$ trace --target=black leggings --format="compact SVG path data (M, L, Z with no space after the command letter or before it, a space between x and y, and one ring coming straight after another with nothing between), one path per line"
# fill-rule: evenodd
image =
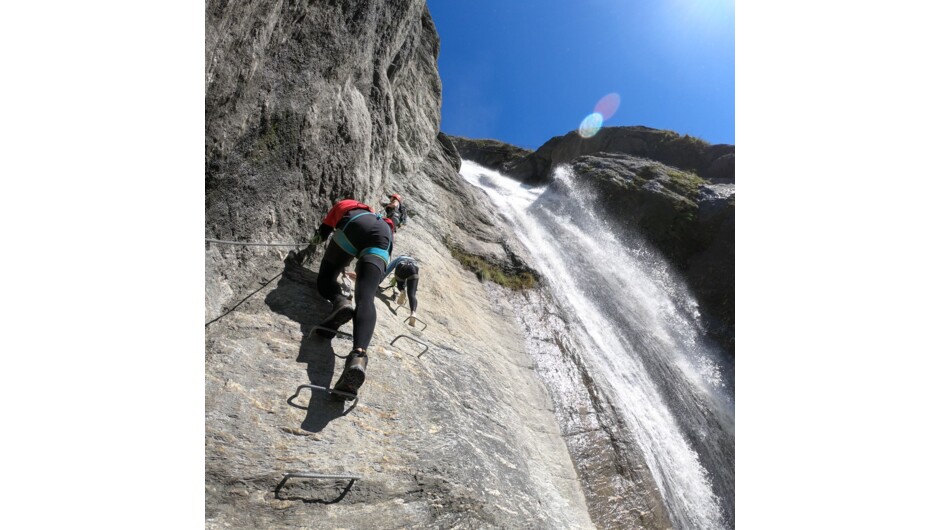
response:
M357 261L356 270L357 276L355 286L355 316L353 322L353 349L360 348L364 351L368 349L376 324L375 297L378 287L384 277L385 263L375 255L366 255ZM319 294L334 304L343 297L337 277L351 262L353 258L331 241L321 262L317 280Z
M355 299L356 311L354 319L353 332L354 339L353 344L354 349L360 348L365 352L370 344L376 325L375 297L380 283L385 276L384 262L376 256L365 256L358 260L356 268L357 276L355 290Z
M414 278L406 281L406 288L411 312L415 312L417 307L417 297L416 292L417 290L418 278Z
M342 296L341 288L338 279L339 275L352 261L353 257L345 252L334 242L330 241L320 264L317 280L317 287L319 294L335 305Z
M415 312L417 307L417 298L416 294L417 288L419 269L417 263L409 259L398 264L394 272L399 289L407 291L409 302L411 312ZM402 278L405 280L398 280Z
M392 233L388 225L382 220L370 214L358 215L366 210L353 210L345 215L338 223L355 249L366 249L372 247L386 249L391 252ZM318 293L335 305L342 296L338 278L339 274L353 261L353 256L343 250L334 240L330 240L321 262L317 282ZM385 263L373 255L366 255L365 258L375 259L379 263Z

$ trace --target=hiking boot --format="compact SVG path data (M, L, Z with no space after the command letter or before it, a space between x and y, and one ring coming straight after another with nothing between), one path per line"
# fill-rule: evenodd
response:
M365 352L357 351L353 350L346 359L346 365L344 370L333 389L356 396L359 389L364 382L366 367L368 363L368 358Z
M331 339L336 335L335 331L341 326L353 318L355 314L352 302L345 298L340 298L333 306L333 310L323 322L318 325L326 329L316 329L316 333L322 337Z

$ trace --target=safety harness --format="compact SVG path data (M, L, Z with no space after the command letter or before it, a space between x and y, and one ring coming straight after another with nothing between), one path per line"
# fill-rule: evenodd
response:
M412 279L417 279L419 276L418 272L412 275L405 278L398 277L397 273L397 269L403 265L414 265L417 269L417 261L413 259L403 259L396 268L396 272L395 277L399 284L404 284L402 283Z
M385 250L378 247L369 247L359 251L349 240L343 230L351 223L360 217L367 215L372 215L381 220L383 216L370 212L364 212L351 217L340 229L338 226L333 235L333 240L347 253L354 256L358 259L366 255L375 255L382 259L387 266L390 259L389 251L393 242L390 237L389 245Z

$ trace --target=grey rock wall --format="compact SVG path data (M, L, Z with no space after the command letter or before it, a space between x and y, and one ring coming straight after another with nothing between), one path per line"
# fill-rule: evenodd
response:
M308 237L319 223L321 212L336 200L348 196L376 204L393 170L405 174L420 164L437 134L441 91L435 63L439 40L423 1L351 1L317 3L260 0L244 2L208 1L206 8L206 236L238 240L295 241ZM212 272L216 264L229 262L211 248L207 260L207 304L226 303L231 295L226 286L247 286L251 275L228 271L224 283Z
M419 258L422 266L419 315L429 326L422 332L404 324L405 314L385 291L377 297L378 323L370 353L369 375L355 406L306 389L288 403L299 384L329 385L337 379L343 363L332 354L347 354L349 343L337 338L330 343L309 335L313 324L325 317L329 305L317 297L310 283L312 272L291 268L281 279L207 331L206 388L206 497L207 527L266 528L593 528L578 476L567 451L550 394L536 374L505 295L489 296L474 276L456 264L431 226L415 222L399 235L401 251ZM285 472L353 473L363 477L345 492L346 481L289 480L278 492L274 490ZM397 335L412 337L431 346L425 354L420 345Z
M211 528L593 528L581 484L555 416L552 399L525 350L522 332L505 297L489 295L477 278L452 258L451 247L478 255L508 270L527 270L527 255L456 172L460 162L453 144L439 132L441 89L436 63L439 40L424 1L232 2L210 0L206 6L206 238L260 242L304 242L333 201L348 195L375 205L383 194L401 192L412 213L409 225L396 235L395 253L410 253L422 262L419 315L429 326L422 332L403 323L404 314L385 292L377 297L378 322L370 353L369 375L355 406L306 389L294 395L300 384L330 385L338 376L349 345L339 338L329 342L310 336L311 327L326 316L328 305L313 288L316 265L297 267L284 263L288 248L206 245L206 322L241 302L236 310L206 327L205 400L206 527ZM292 479L277 487L285 473L299 471L361 474L349 490L345 481ZM400 334L429 344L427 354L417 344Z
M473 139L457 136L449 136L455 146L464 159L473 161L489 168L504 172L511 166L533 153L531 150L520 148L497 140L487 139Z

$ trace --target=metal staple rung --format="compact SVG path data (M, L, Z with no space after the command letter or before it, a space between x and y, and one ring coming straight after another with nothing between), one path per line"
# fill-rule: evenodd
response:
M423 327L418 331L423 331L428 327L427 323L420 319L416 317L412 316L407 316L403 322L415 328L414 321L420 322L425 327ZM410 323L409 320L413 320Z
M308 337L314 335L316 330L319 329L330 332L334 333L338 336L345 339L352 340L354 335L344 331L336 330L322 326L314 326L308 334Z
M285 473L285 478L299 478L322 479L331 479L354 480L361 480L362 477L358 475L344 475L322 474L307 472L291 472L289 473Z
M343 480L349 480L349 483L346 487L346 492L350 489L355 481L361 479L361 476L357 475L344 475L322 474L307 472L288 472L284 476L275 488L274 492L276 498L280 499L279 495L282 488L290 478L324 479Z
M392 340L390 344L394 347L395 342L401 338L405 338L413 341L423 346L424 346L424 350L416 356L419 358L425 353L429 350L429 346L427 344L407 335L398 335Z
M337 390L317 385L309 384L305 384L299 386L295 392L287 401L292 404L291 400L299 396L300 391L305 388L308 388L312 390L318 390L337 395L350 398L354 401L354 405L358 400L358 396L350 393Z

